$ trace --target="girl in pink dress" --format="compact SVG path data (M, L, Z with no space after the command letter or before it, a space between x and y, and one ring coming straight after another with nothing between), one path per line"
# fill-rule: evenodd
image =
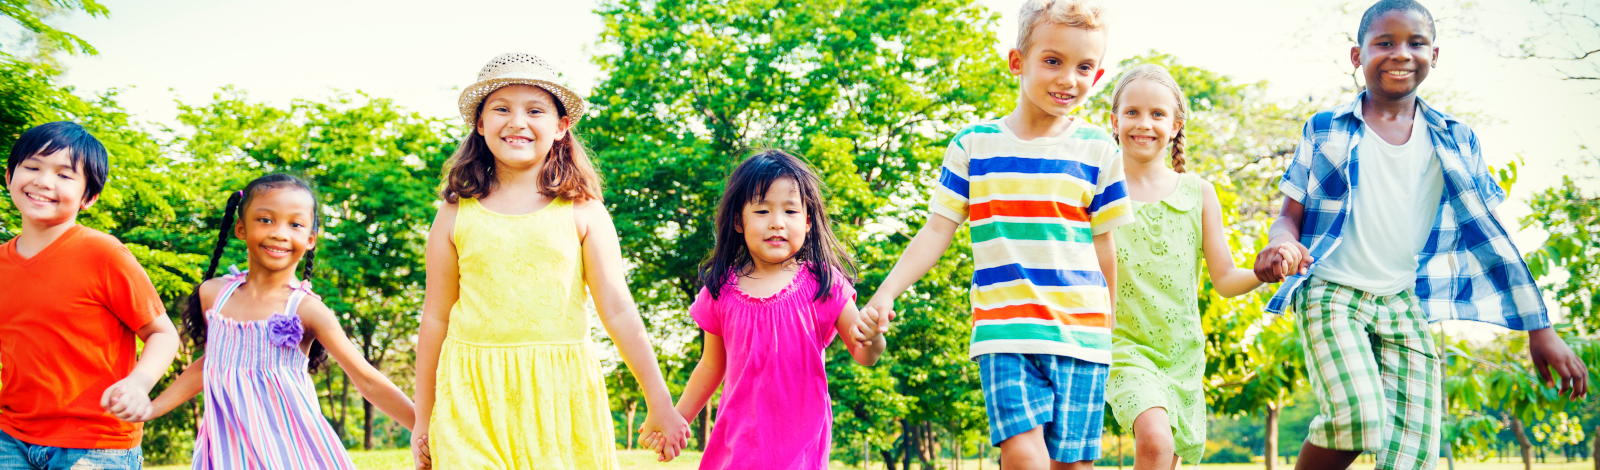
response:
M838 332L856 362L870 367L884 351L887 321L861 315L854 303L853 262L831 230L818 179L799 158L773 149L752 156L734 170L718 208L716 219L717 241L710 259L702 265L701 281L704 286L690 308L690 316L705 331L703 354L675 408L688 420L699 414L720 384L725 388L701 462L700 469L826 469L830 452L832 414L823 353Z

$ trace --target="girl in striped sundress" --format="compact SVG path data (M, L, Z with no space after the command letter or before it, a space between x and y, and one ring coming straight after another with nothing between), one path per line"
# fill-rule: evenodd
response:
M183 315L184 331L204 353L152 402L156 416L164 415L204 390L206 407L197 435L192 466L196 469L355 469L347 452L320 410L309 370L317 368L331 355L349 375L362 395L388 416L410 429L414 421L414 405L400 389L365 360L340 327L334 314L310 289L310 281L296 281L295 272L302 257L306 259L305 276L311 275L320 220L315 194L308 183L291 175L273 174L256 179L230 197L215 248L202 283L189 300ZM250 270L213 279L220 256L228 244L230 232L245 242Z

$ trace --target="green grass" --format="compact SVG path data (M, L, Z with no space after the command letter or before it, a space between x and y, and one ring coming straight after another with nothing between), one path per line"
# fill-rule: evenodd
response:
M698 468L700 454L696 452L686 452L670 463L657 463L653 453L640 450L619 450L618 455L621 468L632 470L685 470ZM370 470L409 470L413 469L409 450L352 451L351 455L358 468ZM1488 462L1456 461L1456 470L1523 470L1520 461L1502 463L1492 459ZM1549 463L1533 465L1534 470L1594 470L1594 463L1587 461L1565 462L1558 458L1551 458ZM1265 467L1259 463L1246 464L1202 464L1199 470L1261 470ZM962 464L961 470L977 470L980 463L975 459L967 459ZM190 468L186 465L145 467L150 470L180 470ZM835 462L830 467L834 470L848 470L861 468ZM984 470L998 470L992 460L983 464ZM883 469L882 463L875 461L869 469ZM1447 470L1446 462L1441 458L1438 470ZM1364 468L1371 465L1357 462L1353 468ZM1280 465L1281 469L1292 470L1292 465Z

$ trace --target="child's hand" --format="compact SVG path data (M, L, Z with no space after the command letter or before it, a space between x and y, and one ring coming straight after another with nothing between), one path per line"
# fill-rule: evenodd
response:
M861 308L863 318L868 315L868 310L876 312L880 327L880 333L886 333L889 323L895 318L896 314L894 310L894 300L890 298L885 299L875 295Z
M1546 386L1553 387L1560 386L1559 394L1574 399L1585 397L1587 393L1588 372L1585 365L1552 328L1529 331L1529 352L1538 375ZM1554 381L1551 372L1552 367L1561 381Z
M890 325L889 318L871 306L868 306L860 311L859 317L861 321L860 328L863 330L862 335L857 337L857 342L861 344L867 344L876 339L882 336L887 332Z
M1254 267L1254 271L1258 280L1268 283L1280 282L1286 277L1296 274L1305 274L1313 260L1308 249L1297 241L1289 240L1281 242L1269 244L1257 255Z
M413 435L411 448L413 455L416 470L424 470L431 469L431 450L428 443L428 436L424 434Z
M647 448L654 451L658 454L658 462L669 462L675 458L676 454L672 455L668 455L666 445L666 441L661 433L657 432L641 437L640 441L643 448Z
M659 433L662 438L658 444L646 444L645 438L641 438L641 444L653 447L658 447L658 460L664 462L676 457L687 444L688 438L691 432L688 421L672 407L665 407L661 410L653 408L648 412L645 420L639 431L641 436L651 435Z
M138 423L148 421L154 418L149 394L154 382L142 374L136 372L113 384L103 392L100 404L106 411L123 421L133 423Z

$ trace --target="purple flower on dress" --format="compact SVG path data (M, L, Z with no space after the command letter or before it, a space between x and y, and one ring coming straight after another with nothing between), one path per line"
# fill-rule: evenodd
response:
M303 335L303 328L301 320L294 316L278 313L268 319L269 341L273 346L288 347L298 347Z

